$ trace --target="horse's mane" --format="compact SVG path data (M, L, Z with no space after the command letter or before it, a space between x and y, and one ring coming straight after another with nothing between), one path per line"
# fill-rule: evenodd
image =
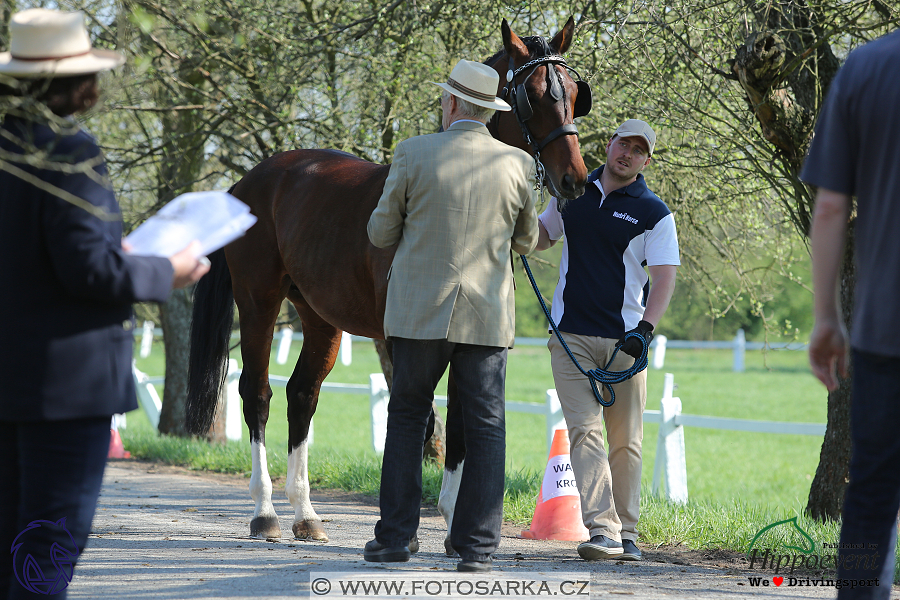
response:
M549 47L545 39L541 36L528 36L520 38L524 43L529 51L529 60L535 58L547 55ZM500 58L506 55L506 48L502 48L489 58L482 63L493 67Z

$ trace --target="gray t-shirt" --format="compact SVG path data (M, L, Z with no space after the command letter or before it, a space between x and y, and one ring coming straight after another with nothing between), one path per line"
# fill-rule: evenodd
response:
M900 292L900 30L853 50L833 81L818 121L809 155L800 177L809 184L857 197L858 214L855 233L855 255L857 274L851 345L860 350L890 356L900 356L900 311L896 305Z

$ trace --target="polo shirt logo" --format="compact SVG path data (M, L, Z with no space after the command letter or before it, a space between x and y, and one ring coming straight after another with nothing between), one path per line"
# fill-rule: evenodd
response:
M633 224L638 224L638 220L636 218L632 217L626 213L614 211L613 216L617 218L623 219Z

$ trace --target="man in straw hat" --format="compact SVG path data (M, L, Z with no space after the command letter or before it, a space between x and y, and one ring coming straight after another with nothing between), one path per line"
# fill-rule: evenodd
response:
M495 110L511 110L505 102L495 97L500 77L491 67L462 59L453 69L446 83L436 83L442 90L443 133L415 137L398 144L381 199L368 224L369 238L377 248L399 244L389 274L384 322L384 334L392 346L394 370L380 492L381 519L375 526L375 539L366 544L364 556L367 561L396 562L410 559L408 544L417 531L421 493L421 455L435 388L449 363L463 412L468 461L462 477L449 541L461 558L457 568L462 571L490 571L492 554L499 545L505 470L505 377L507 348L513 345L515 320L513 275L510 251L529 253L537 242L538 231L533 194L533 160L527 153L492 139L485 125Z
M606 146L607 162L591 174L584 194L560 208L554 200L540 216L540 251L565 238L559 278L552 305L552 315L568 346L584 369L605 368L616 349L621 347L609 369L620 372L632 366L644 348L638 338L623 339L627 333L639 333L649 344L653 330L666 311L674 289L679 253L674 218L667 206L647 186L642 171L650 163L657 137L650 125L639 119L628 119L616 131ZM616 402L607 408L598 403L586 377L578 370L555 335L548 342L555 385L569 430L572 468L580 494L583 522L592 537L578 546L578 554L585 559L642 560L637 544L642 460L643 414L646 403L646 370L613 387ZM605 402L611 398L603 388Z
M164 301L173 287L183 287L196 281L209 269L198 260L196 243L170 258L132 256L123 249L121 212L110 188L102 183L108 172L95 140L64 117L89 109L98 98L96 73L123 64L124 57L114 52L92 49L82 14L33 9L14 14L10 24L10 51L0 54L0 94L8 108L0 126L0 311L0 449L0 546L13 552L0 562L0 595L7 598L45 596L64 598L77 558L85 546L100 489L109 446L111 415L137 409L131 371L133 335L132 301ZM37 101L55 113L53 128L32 108Z

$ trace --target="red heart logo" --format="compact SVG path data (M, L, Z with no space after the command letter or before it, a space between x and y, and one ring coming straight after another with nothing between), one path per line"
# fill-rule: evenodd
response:
M773 581L776 586L780 586L783 582L784 578L782 577L773 577Z

